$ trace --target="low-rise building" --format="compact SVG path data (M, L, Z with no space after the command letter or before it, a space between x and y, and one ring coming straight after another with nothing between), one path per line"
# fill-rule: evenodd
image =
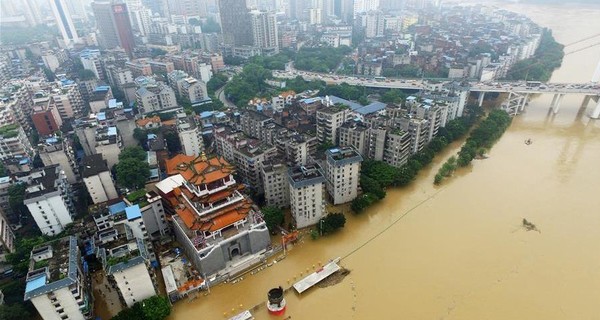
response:
M30 266L28 274L27 272L24 300L31 301L41 317L45 320L68 319L83 320L93 318L93 298L91 289L82 270L80 251L77 245L77 237L69 236L64 238L47 243L33 249L30 256Z
M65 135L61 137L51 137L44 140L42 144L38 145L38 154L45 166L49 166L57 164L61 166L61 168L65 173L68 182L72 184L77 182L78 169L76 166L75 154L71 145L71 139Z

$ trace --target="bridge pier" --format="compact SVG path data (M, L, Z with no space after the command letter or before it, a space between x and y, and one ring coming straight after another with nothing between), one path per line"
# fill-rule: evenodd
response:
M528 102L529 94L526 94L523 98L519 108L519 111L523 111L524 110L527 103Z
M478 106L481 107L482 107L485 95L485 92L484 91L480 91L479 93L478 102Z
M595 119L596 119L600 118L600 101L599 99L596 106L590 115L590 118Z
M592 82L596 83L600 82L600 61L599 61L594 74L592 78Z
M556 114L559 112L560 105L565 94L556 94L554 99L553 100L552 109L555 115Z

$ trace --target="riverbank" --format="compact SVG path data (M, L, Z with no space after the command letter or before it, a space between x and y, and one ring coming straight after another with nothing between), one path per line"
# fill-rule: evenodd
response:
M544 29L541 36L540 43L533 57L519 61L512 66L508 72L506 78L508 80L524 80L547 81L551 78L553 71L561 66L565 54L563 51L565 46L557 42L549 29Z

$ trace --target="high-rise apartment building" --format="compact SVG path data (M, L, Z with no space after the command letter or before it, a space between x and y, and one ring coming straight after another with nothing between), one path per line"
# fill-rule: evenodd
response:
M254 44L254 40L252 32L250 15L246 4L246 0L219 0L219 7L223 40L226 45L231 46L250 46Z
M77 245L77 237L69 236L64 238L47 243L33 249L30 255L29 272L27 273L24 300L32 302L43 320L66 319L83 320L93 317L93 302L91 288L87 283L81 263L80 251Z
M66 47L72 47L73 44L79 42L79 38L71 17L72 16L68 6L64 0L50 0L50 4L58 27Z
M111 1L98 2L93 2L92 6L96 19L97 27L101 34L101 42L104 47L109 48L121 47L131 56L135 44L131 24L126 3L115 3Z
M323 194L324 184L326 180L320 168L316 163L310 165L293 167L288 170L288 177L290 196L290 204L293 218L297 228L302 228L317 224L324 215Z
M360 173L360 169L363 158L356 150L351 147L344 147L327 150L326 155L325 174L327 179L326 188L331 198L334 205L350 202L357 196Z
M277 19L275 14L262 11L251 11L251 21L254 46L263 49L271 49L273 53L277 53L278 51Z

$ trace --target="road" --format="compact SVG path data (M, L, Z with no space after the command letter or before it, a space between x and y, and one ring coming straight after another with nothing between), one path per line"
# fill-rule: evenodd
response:
M293 78L300 76L307 80L320 80L324 81L328 84L337 84L346 83L352 85L380 88L394 88L406 90L422 90L439 83L455 81L450 79L443 81L432 81L425 79L418 79L414 80L408 79L383 78L378 79L361 76L345 76L292 70L291 72L279 71L273 71L274 76L280 78ZM524 81L507 81L485 82L469 81L469 90L475 92L505 92L528 93L548 93L600 95L600 84L596 83L541 83L535 87L527 86Z
M222 103L223 101L224 106L228 108L236 108L235 104L228 100L224 93L224 90L225 86L222 87L215 91L215 95Z

